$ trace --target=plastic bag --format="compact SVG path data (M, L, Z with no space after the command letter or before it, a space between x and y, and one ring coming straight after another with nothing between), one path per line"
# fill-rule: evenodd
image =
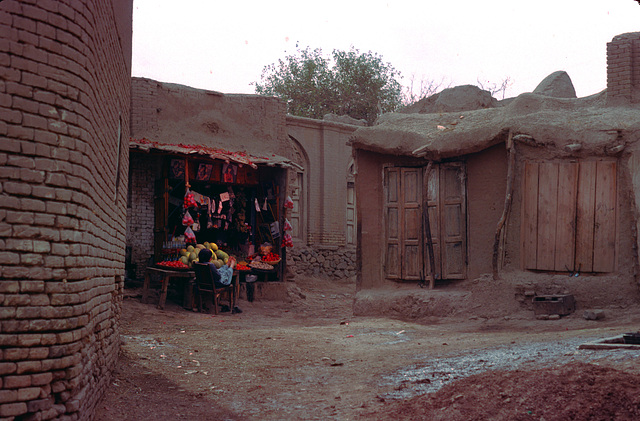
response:
M290 231L292 230L292 226L291 225L287 218L285 218L284 229L284 231Z
M290 196L287 196L284 203L284 208L293 209L294 205L293 201Z
M194 221L190 213L191 212L186 211L184 216L183 217L182 222L183 226L190 226L195 223L194 222Z
M184 233L186 243L194 243L196 242L196 238L195 234L191 228L189 227L187 227Z

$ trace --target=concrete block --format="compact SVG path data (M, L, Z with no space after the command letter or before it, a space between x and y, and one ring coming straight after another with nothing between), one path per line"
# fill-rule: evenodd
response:
M538 315L542 314L551 315L567 315L572 313L575 311L576 305L575 299L573 295L548 295L546 296L537 296L533 298L534 314Z

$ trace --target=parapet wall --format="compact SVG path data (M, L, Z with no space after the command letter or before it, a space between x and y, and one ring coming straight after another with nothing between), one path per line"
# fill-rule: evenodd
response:
M109 382L119 351L118 319L121 309L124 267L130 95L131 25L132 0L38 1L3 0L0 6L0 207L0 420L90 420Z
M619 105L640 103L640 32L632 32L619 35L613 38L611 42L607 44L607 102L612 105Z

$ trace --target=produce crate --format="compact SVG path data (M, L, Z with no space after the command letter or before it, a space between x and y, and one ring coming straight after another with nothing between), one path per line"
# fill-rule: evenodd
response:
M537 296L533 298L534 315L567 315L573 313L576 308L576 303L573 295L549 295L545 296Z

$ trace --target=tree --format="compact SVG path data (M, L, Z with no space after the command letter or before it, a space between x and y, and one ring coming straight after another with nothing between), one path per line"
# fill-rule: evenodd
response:
M496 94L501 94L502 98L499 99L504 99L506 94L506 90L514 84L510 77L505 77L500 84L494 83L487 81L486 83L482 83L478 77L477 82L477 86L484 90L489 91L493 97L496 97Z
M444 87L444 78L439 82L432 80L426 80L423 76L417 84L416 82L415 75L411 76L408 86L405 87L402 98L402 106L408 106L413 105L422 99L427 98L437 93L443 89L450 87L450 84Z
M254 82L256 94L280 97L287 102L287 109L290 114L319 119L329 113L349 116L356 119L363 119L372 124L380 113L394 111L401 105L402 95L402 88L397 79L402 76L388 63L383 62L382 57L372 52L362 53L352 47L349 51L334 50L330 59L323 57L321 49L312 50L308 47L303 50L298 50L297 54L288 56L273 64L264 67L260 82Z

